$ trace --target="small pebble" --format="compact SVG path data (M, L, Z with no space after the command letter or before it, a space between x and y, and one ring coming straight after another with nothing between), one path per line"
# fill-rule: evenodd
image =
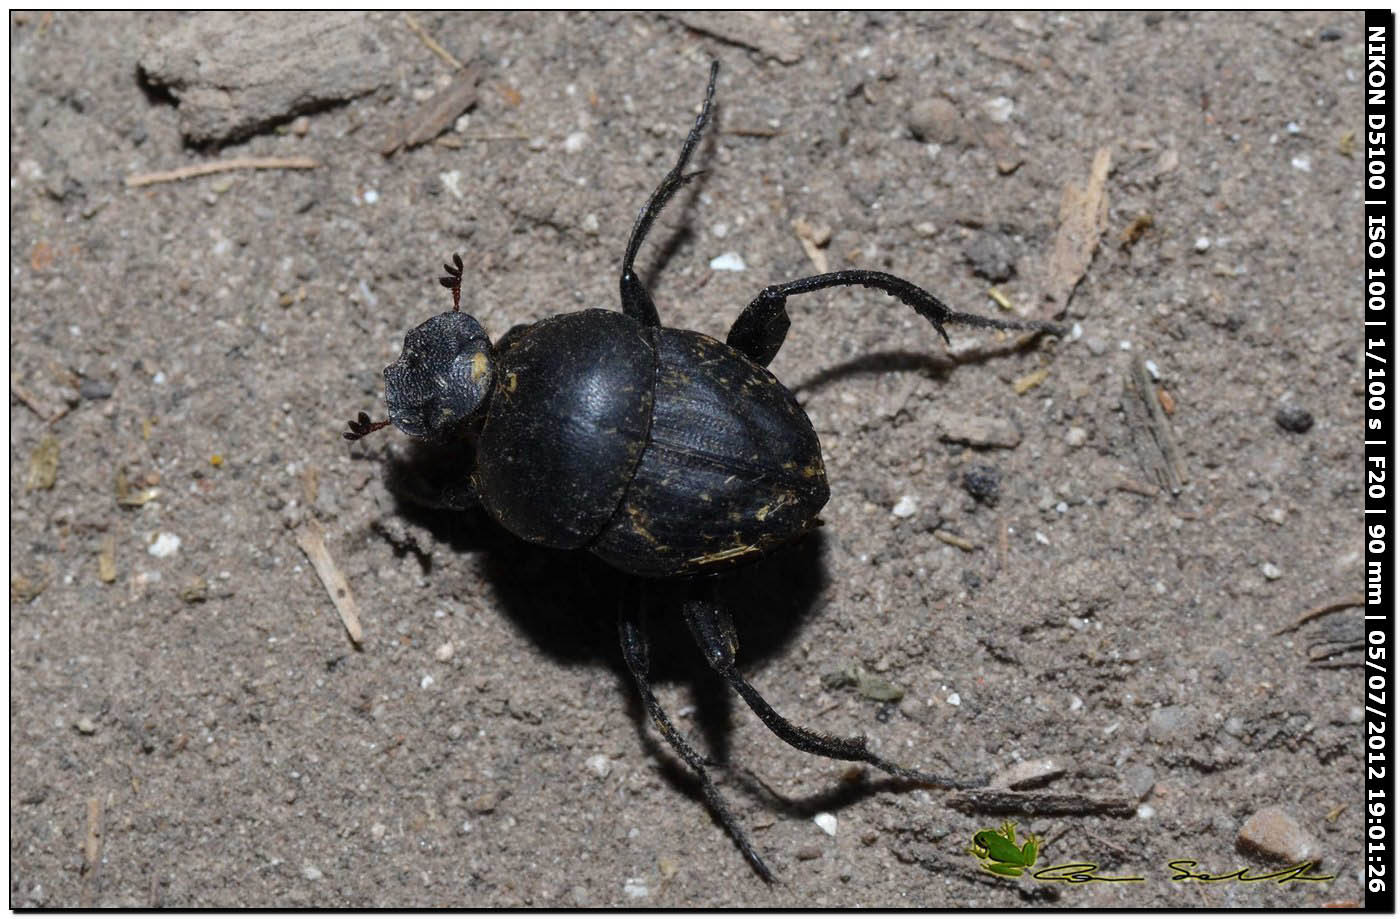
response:
M1240 828L1236 841L1238 847L1290 865L1306 862L1319 862L1322 856L1321 847L1298 823L1289 813L1279 807L1265 807L1251 815Z
M1344 37L1344 33L1341 29L1328 27L1322 30L1319 35L1320 40L1326 42L1338 41Z
M1065 440L1068 445L1075 448L1083 446L1087 440L1087 432L1082 427L1074 426L1069 429L1065 436Z
M984 109L991 120L1000 123L1005 123L1010 120L1014 111L1014 103L1008 98L1000 96L985 103Z
M90 379L83 379L80 385L79 392L82 398L90 400L105 400L112 396L114 388L112 383L104 380Z
M1155 816L1156 810L1150 805L1144 803L1139 805L1136 811L1136 816L1140 819L1145 820L1150 819Z
M1265 562L1261 567L1261 571L1265 578L1269 580L1276 580L1282 576L1282 572L1277 566L1269 562Z
M372 825L370 832L371 836L374 840L381 840L387 832L387 827L382 823L376 823Z
M87 735L95 734L96 726L92 719L86 716L80 716L74 723L74 727L81 733Z
M1210 241L1208 237L1204 236L1200 236L1195 240L1194 247L1197 252L1206 252L1210 247Z
M962 133L962 118L956 107L945 99L933 98L916 101L909 109L906 116L906 124L914 138L920 141L942 144L948 144L957 141Z
M167 557L177 552L181 544L180 538L175 534L162 531L156 537L148 548L148 553L159 558Z
M624 884L623 890L626 895L633 898L641 898L649 896L649 889L644 879L640 878L627 878Z
M455 652L455 648L452 642L448 641L439 646L434 653L435 659L440 662L446 662L451 660Z
M949 705L956 706L960 706L961 701L959 693L953 692L947 696L946 700Z
M860 839L863 844L868 846L874 845L879 839L879 832L873 829L866 829L861 835Z
M430 675L425 674L420 681L420 689L428 689L435 683L434 678Z
M1311 172L1311 163L1310 158L1303 156L1298 156L1291 159L1291 165L1296 169L1303 172Z
M1244 732L1245 725L1243 719L1238 716L1231 716L1224 721L1223 730L1229 735L1237 738L1241 736Z
M1166 743L1185 736L1194 730L1195 718L1194 714L1184 706L1166 706L1153 711L1149 717L1147 729L1147 738L1157 743Z
M596 754L587 758L585 765L589 771L600 779L606 778L609 774L611 770L611 762L608 757L602 754Z
M586 146L588 139L588 135L583 132L573 132L566 137L563 144L565 152L572 153L580 152Z
M305 879L312 881L317 881L323 878L323 872L317 867L313 865L307 865L302 869L302 874Z
M1122 782L1137 800L1142 801L1151 793L1155 783L1155 771L1148 765L1138 765L1126 768L1122 776Z
M1157 381L1161 379L1161 375L1158 367L1153 360L1144 360L1144 366L1153 380Z
M892 509L892 514L897 517L902 518L908 518L914 515L918 509L917 501L910 495L903 495Z
M1284 430L1294 433L1302 434L1311 429L1314 423L1314 417L1306 410L1295 406L1285 406L1278 409L1274 419L1277 425Z
M836 837L838 823L837 818L829 813L823 812L816 815L813 819L814 823L825 833L829 836Z
M1108 346L1106 342L1099 338L1090 336L1084 339L1085 345L1091 353L1096 356L1100 356L1106 353Z
M290 132L297 136L306 136L310 128L310 121L308 117L303 115L294 119L289 126Z
M797 858L802 861L808 861L817 859L821 857L821 850L817 846L811 845L807 845L798 849L795 854Z
M710 261L709 266L714 271L733 271L738 272L746 270L746 265L740 254L733 252L728 252L714 258Z
M580 226L583 231L590 235L597 235L600 230L600 221L596 214L590 213L584 216L580 222Z
M969 468L963 473L962 483L964 490L976 500L985 504L991 505L997 502L999 495L1000 473L995 467L979 464Z

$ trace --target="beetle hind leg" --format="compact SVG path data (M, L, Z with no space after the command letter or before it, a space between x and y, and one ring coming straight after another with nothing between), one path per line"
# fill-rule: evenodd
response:
M619 620L619 632L624 659L632 675L648 713L660 733L699 779L707 805L760 877L769 884L775 881L774 875L753 847L747 835L740 827L706 770L706 762L676 729L652 692L648 681L649 661L647 642L640 618L640 605L625 602Z
M775 735L798 750L839 760L864 762L892 775L925 785L944 788L970 788L982 786L982 781L967 782L903 766L883 758L869 749L865 736L842 738L817 732L794 724L780 715L738 671L735 662L737 640L731 617L721 604L712 600L691 600L683 606L684 615L695 639L711 667L724 678Z
M954 311L934 295L904 279L881 272L862 270L847 270L804 278L766 287L742 312L729 331L726 342L756 363L766 367L781 348L790 324L785 304L789 296L840 286L860 286L880 290L898 299L931 323L944 340L949 340L943 325L950 323L984 328L1044 332L1060 335L1066 330L1056 323L1036 320L1001 319Z

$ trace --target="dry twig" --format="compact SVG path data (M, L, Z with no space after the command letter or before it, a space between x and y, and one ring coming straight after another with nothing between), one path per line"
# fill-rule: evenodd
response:
M177 181L227 171L247 169L311 169L321 166L318 161L308 157L242 157L231 159L190 165L167 171L140 174L129 176L124 184L131 188L166 182Z
M1292 622L1280 628L1272 634L1276 636L1296 630L1308 621L1330 613L1353 607L1362 607L1366 605L1365 595L1357 594L1343 599L1322 604L1304 612Z
M311 562L332 600L350 638L357 646L362 642L362 632L357 605L346 579L331 557L324 543L324 535L319 524L315 520L309 519L297 532L296 541Z

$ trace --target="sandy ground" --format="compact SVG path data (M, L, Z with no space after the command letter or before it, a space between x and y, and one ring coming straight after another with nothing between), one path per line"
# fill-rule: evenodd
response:
M378 90L259 124L243 140L195 146L181 133L197 102L137 68L180 15L11 15L10 896L11 905L311 906L1311 906L1361 897L1360 609L1344 608L1277 635L1306 609L1356 596L1360 583L1359 159L1363 33L1360 15L781 15L771 26L642 16L425 14L417 18L445 49L480 66L479 102L438 141L383 158L381 138L453 73L395 14L371 17L342 61L373 55L388 74ZM763 285L816 272L792 220L831 228L818 258L907 276L964 309L994 314L993 284L1022 312L1038 308L1054 276L1066 185L1086 186L1098 151L1109 152L1098 247L1068 307L1076 338L956 363L925 323L881 294L844 289L793 300L793 332L771 369L799 394L821 437L833 491L818 534L727 584L743 640L740 666L781 712L838 734L865 733L890 758L969 777L1021 763L1047 783L1025 794L1085 795L1082 807L1015 819L1044 840L1039 865L1086 861L1141 882L1074 884L991 876L966 851L974 833L1006 818L786 748L707 672L673 609L655 615L658 692L682 729L727 766L717 779L780 881L765 887L712 819L681 765L646 722L615 647L618 578L597 562L525 547L478 514L428 512L398 497L431 472L395 431L349 446L338 435L358 410L383 416L381 372L411 327L448 306L437 268L454 249L467 261L467 307L493 334L558 312L617 305L617 269L630 223L693 119L709 59L719 58L718 129L697 156L707 173L666 215L640 261L666 323L718 336ZM1291 815L1331 882L1174 881L1167 861L1192 858L1200 871L1273 870L1236 841L1245 820L1269 807ZM1152 440L1123 378L1145 360L1186 480L1177 496L1152 486ZM297 541L315 522L359 602L365 639L354 648ZM236 156L311 156L319 169L242 171L128 189L127 176ZM950 441L969 423L1014 447ZM953 329L955 349L995 343L989 333ZM1095 812L1102 800L1127 798L1132 817ZM253 46L281 31L240 19ZM725 252L741 256L743 272L709 268Z

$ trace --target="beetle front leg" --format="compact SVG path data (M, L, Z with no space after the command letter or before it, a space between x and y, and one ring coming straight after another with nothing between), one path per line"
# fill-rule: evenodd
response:
M649 657L644 627L641 620L640 594L635 604L625 597L619 619L619 631L624 659L637 685L642 701L659 732L698 777L708 806L761 878L770 884L775 881L774 875L754 849L746 834L740 827L708 774L705 761L676 729L652 692L648 681Z
M711 667L724 678L775 735L800 751L840 760L865 762L892 775L930 786L946 788L970 788L982 786L983 781L967 782L899 765L883 758L869 750L865 736L842 738L817 732L795 725L776 712L755 688L744 679L735 666L737 639L731 616L719 602L709 599L689 600L683 608L685 618L696 641Z
M799 279L765 288L746 308L731 327L726 342L762 366L767 366L781 347L790 324L786 309L787 296L840 286L861 286L883 291L910 307L932 324L944 340L949 341L943 324L949 323L1004 330L1042 331L1060 335L1066 330L1056 323L1037 320L1001 319L954 311L934 295L901 278L881 272L862 270L847 270Z

